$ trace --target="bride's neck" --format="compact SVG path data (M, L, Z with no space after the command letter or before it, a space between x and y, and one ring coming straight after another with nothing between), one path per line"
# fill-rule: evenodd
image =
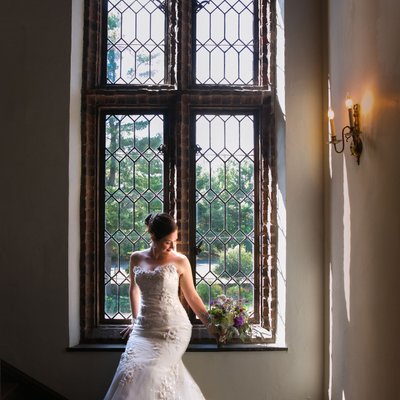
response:
M159 252L156 247L155 247L153 243L152 243L150 247L150 252L151 256L155 261L159 261L165 258L165 255Z

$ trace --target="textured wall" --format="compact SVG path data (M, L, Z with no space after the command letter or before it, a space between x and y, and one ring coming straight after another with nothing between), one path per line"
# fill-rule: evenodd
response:
M335 110L337 128L348 124L344 102L347 91L361 106L361 128L363 132L364 150L359 167L346 148L345 155L327 154L326 173L328 232L330 239L327 255L328 285L332 288L330 295L330 307L326 308L328 318L331 311L328 323L327 360L327 397L331 387L331 399L400 399L400 347L398 343L400 325L397 316L400 305L398 290L400 279L399 259L400 227L399 205L400 201L399 166L398 150L400 146L400 49L398 44L400 5L397 1L384 0L377 2L373 0L329 1L329 64L332 92L332 104Z

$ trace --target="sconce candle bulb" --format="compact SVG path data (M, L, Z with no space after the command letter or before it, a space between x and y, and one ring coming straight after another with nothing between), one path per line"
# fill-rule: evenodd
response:
M353 127L354 124L353 119L353 103L352 99L348 96L347 95L345 103L347 110L348 108L349 123L350 127Z
M336 137L336 134L334 122L334 111L330 108L328 112L328 117L330 126L330 130L332 141L334 141Z
M349 95L347 95L345 103L347 109L351 109L353 106L353 102L351 98L350 99Z

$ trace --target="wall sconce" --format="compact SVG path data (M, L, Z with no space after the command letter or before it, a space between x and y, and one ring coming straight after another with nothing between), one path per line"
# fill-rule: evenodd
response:
M338 140L336 136L334 121L334 113L332 109L329 109L328 114L329 121L330 125L331 139L329 143L333 145L336 152L341 154L344 150L345 144L344 139L347 143L351 139L350 147L350 151L353 156L356 157L358 165L360 164L360 157L363 149L363 145L360 136L361 133L360 128L360 108L358 103L353 105L352 98L347 97L345 102L349 117L349 124L344 127L341 134L342 138ZM338 145L342 141L341 149L338 150Z

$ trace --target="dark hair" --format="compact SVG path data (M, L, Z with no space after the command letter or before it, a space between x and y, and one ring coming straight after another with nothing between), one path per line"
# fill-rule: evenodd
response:
M176 231L177 230L177 226L176 222L172 216L167 213L153 213L146 216L145 223L150 234L153 235L156 240L159 240L168 235Z

